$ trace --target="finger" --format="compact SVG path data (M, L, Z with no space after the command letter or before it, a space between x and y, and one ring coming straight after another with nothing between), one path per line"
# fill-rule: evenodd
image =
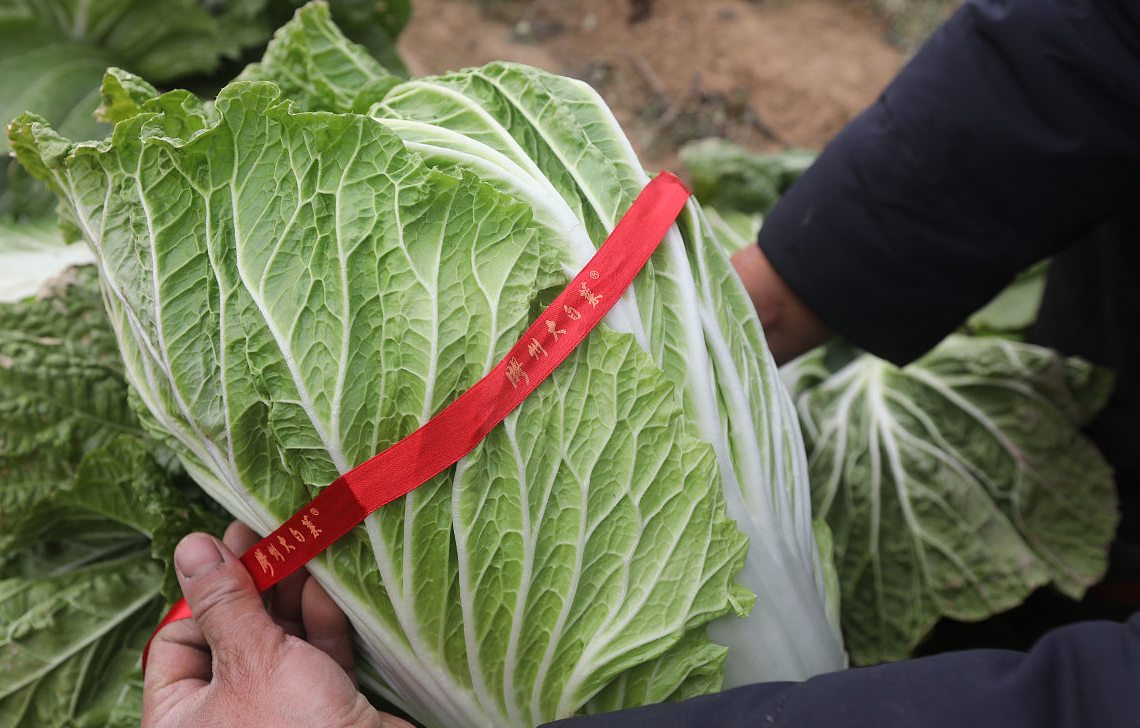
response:
M274 586L269 593L269 613L275 623L287 633L304 639L304 631L301 610L301 597L304 584L309 575L303 569L295 572ZM222 541L236 554L243 554L261 540L257 533L239 521L234 521L226 530Z
M260 539L257 533L240 521L234 520L227 528L223 536L223 543L235 554L239 555L244 554L247 550L255 545Z
M184 538L175 549L174 561L184 596L213 655L215 673L223 673L229 665L247 665L250 659L272 659L284 636L266 612L251 576L241 562L222 542L207 534L193 533Z
M204 636L194 620L186 619L165 625L152 639L144 677L144 696L160 694L170 685L184 681L192 681L197 684L190 687L203 687L211 678L211 655Z
M308 572L303 569L298 569L273 587L270 599L269 612L274 621L288 634L302 638L306 638L303 617L302 596L306 583L311 580Z
M302 612L306 641L326 653L343 668L355 684L357 680L354 663L350 630L348 620L338 606L315 579L311 578L305 582L302 598Z

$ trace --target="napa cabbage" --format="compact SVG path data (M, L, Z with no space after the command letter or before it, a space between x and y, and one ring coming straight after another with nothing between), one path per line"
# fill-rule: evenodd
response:
M97 259L103 295L139 417L214 500L265 534L338 476L416 429L484 375L605 238L649 178L608 108L587 85L526 67L503 63L402 82L342 36L318 3L307 7L277 33L264 58L207 103L182 90L160 94L136 76L112 69L104 82L103 106L118 123L106 141L69 141L32 113L17 118L8 131L20 163L52 188ZM691 202L633 285L600 326L524 403L458 464L372 516L309 566L350 617L365 659L365 682L427 726L530 726L564 716L680 698L759 680L800 679L845 665L826 528L812 521L805 454L793 405L777 374L752 306L696 202Z

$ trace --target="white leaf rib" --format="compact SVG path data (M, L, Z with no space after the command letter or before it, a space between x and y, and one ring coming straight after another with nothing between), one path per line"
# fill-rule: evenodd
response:
M336 202L334 206L334 235L337 246L338 270L341 280L341 314L342 318L340 350L333 396L330 408L330 437L337 443L342 442L341 423L341 411L342 401L351 351L351 329L353 318L349 292L350 281L347 263L349 253L346 249L341 215L343 210L344 188L350 170L357 159L363 144L363 127L356 125L356 140L351 157L345 164L334 195Z
M520 450L517 434L517 416L504 421L504 433L513 456L519 485L520 513L521 518L520 529L524 551L522 555L522 572L519 586L512 612L511 630L504 659L503 700L511 725L524 725L522 708L515 699L516 687L514 678L519 656L519 643L523 627L523 621L529 597L534 565L535 550L534 545L537 534L533 529L530 519L529 486L525 461ZM540 723L544 717L533 713L526 717L530 723Z

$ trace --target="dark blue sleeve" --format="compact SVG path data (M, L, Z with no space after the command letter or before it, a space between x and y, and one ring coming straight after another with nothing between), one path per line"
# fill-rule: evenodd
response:
M907 728L1136 728L1140 723L1140 618L1137 614L1128 623L1090 622L1063 628L1048 635L1028 653L991 650L972 650L828 674L800 683L775 683L754 685L684 701L555 722L549 728Z
M950 18L871 106L839 134L772 212L760 232L760 247L791 288L834 329L858 345L901 364L934 345L1027 265L1052 253L1117 209L1140 185L1140 3L1123 0L971 0Z

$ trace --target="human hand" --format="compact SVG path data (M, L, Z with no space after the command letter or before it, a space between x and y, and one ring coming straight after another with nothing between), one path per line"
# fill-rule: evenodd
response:
M152 640L144 681L142 728L186 728L204 726L358 728L413 728L405 721L376 711L357 690L347 620L334 602L308 573L300 570L274 587L268 612L250 576L237 556L259 540L255 533L237 521L225 532L224 543L206 534L191 534L180 542L173 557L184 596L195 617L167 624Z

